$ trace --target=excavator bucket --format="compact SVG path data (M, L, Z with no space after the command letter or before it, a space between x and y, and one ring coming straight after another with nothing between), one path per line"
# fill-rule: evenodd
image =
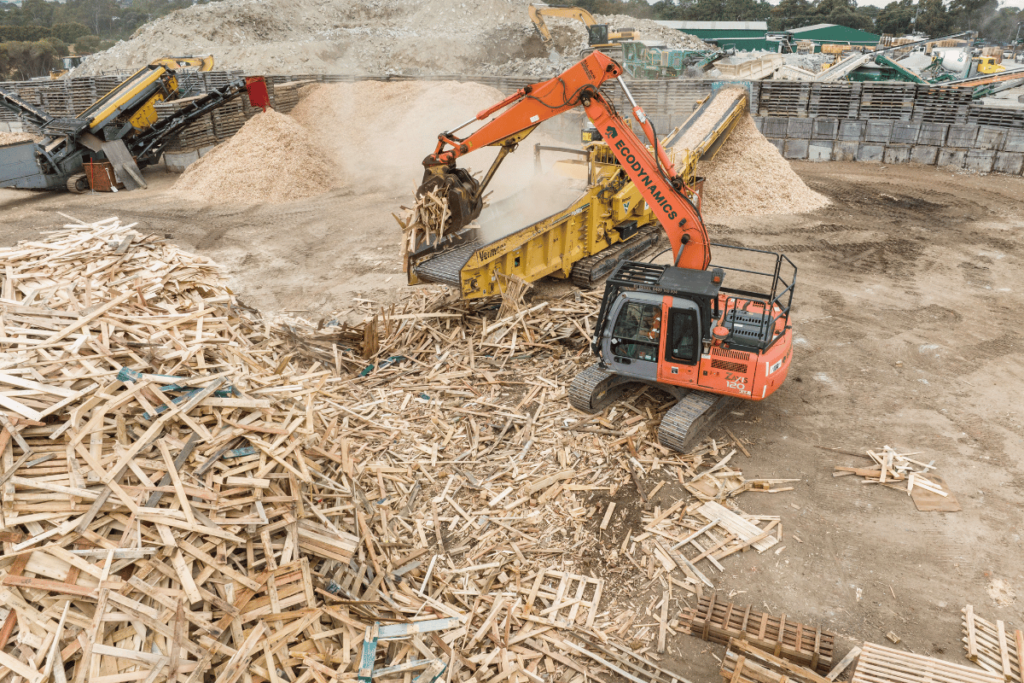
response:
M439 167L428 167L424 175L423 182L416 192L416 196L418 203L428 197L428 201L438 200L445 203L449 216L440 233L446 235L460 231L479 216L483 207L483 202L479 192L479 183L465 168Z

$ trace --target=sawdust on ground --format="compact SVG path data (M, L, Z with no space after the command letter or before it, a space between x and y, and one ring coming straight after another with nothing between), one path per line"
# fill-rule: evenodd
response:
M707 219L714 220L734 216L753 215L796 214L814 211L828 205L829 201L826 197L810 189L771 143L757 130L751 117L744 115L713 161L699 163L697 173L707 179L704 190L702 212Z
M253 117L232 137L189 166L174 184L172 191L195 201L210 203L235 203L256 204L277 203L309 198L324 193L336 185L338 179L335 165L310 133L292 118L270 109Z
M0 132L0 145L7 145L25 141L38 140L35 136L27 133L13 132Z
M995 603L998 607L1005 607L1013 604L1016 597L1015 592L1007 582L999 578L994 578L991 582L987 590L989 596Z

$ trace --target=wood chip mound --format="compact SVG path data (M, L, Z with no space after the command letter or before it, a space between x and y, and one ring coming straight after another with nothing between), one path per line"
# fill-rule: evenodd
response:
M34 141L39 138L28 133L14 132L0 132L0 146L27 141Z
M735 87L724 89L717 95L708 108L700 118L696 120L683 137L679 139L669 152L681 158L685 152L696 148L719 122L723 115L736 101L739 97L747 95L747 89Z
M478 112L502 100L504 96L499 90L477 83L441 82L393 82L364 81L353 83L324 84L303 88L302 98L290 115L310 131L336 131L322 137L321 143L331 155L344 175L347 187L351 184L398 187L405 190L422 182L423 170L420 161L435 149L438 134L470 119ZM466 161L474 167L483 168L490 164L498 148L475 151ZM456 134L465 135L472 127ZM532 162L532 155L523 154Z
M310 198L328 191L338 183L336 166L314 135L289 116L270 109L248 120L238 133L189 166L172 187L172 191L195 201L210 203L278 203Z
M708 220L724 219L732 216L794 214L814 211L828 205L829 201L825 196L810 189L796 173L774 145L757 130L751 117L747 115L742 118L713 161L699 163L697 173L707 179L704 189L702 212Z

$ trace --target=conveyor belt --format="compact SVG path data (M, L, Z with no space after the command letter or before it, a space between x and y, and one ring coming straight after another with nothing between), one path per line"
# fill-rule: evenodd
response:
M705 152L714 144L723 123L734 114L735 108L743 104L742 94L731 88L715 90L708 98L680 128L666 140L662 144L665 149L671 149L686 136L687 132L700 120L712 106L716 99L720 97L735 97L735 103L724 112L713 126L709 128L708 133L698 146L701 153Z
M461 289L461 271L470 258L484 244L478 240L465 243L455 248L432 257L413 266L413 270L422 281L449 285Z

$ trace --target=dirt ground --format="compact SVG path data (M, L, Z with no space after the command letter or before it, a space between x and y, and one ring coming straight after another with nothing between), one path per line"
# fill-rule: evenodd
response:
M788 382L765 403L746 404L728 418L727 426L748 442L753 458L738 463L748 477L800 478L793 491L774 495L745 493L739 503L750 514L781 515L784 526L784 549L730 558L723 574L712 575L720 596L838 632L837 658L863 640L883 643L890 630L903 640L897 647L963 664L959 610L969 602L984 618L1024 629L1024 413L1017 382L1024 382L1024 247L1024 180L1009 177L956 175L931 167L799 163L793 166L810 187L829 196L833 204L811 215L736 218L708 226L715 241L786 252L800 268L793 315L797 347ZM112 195L33 194L0 189L1 243L7 246L62 222L58 212L89 220L115 215L226 264L241 298L266 310L304 313L314 318L368 299L381 302L396 298L405 284L397 254L399 230L388 213L408 198L393 190L356 194L337 190L314 200L281 205L244 207L191 205L164 195L175 176L149 171L150 190ZM834 466L868 464L861 452L887 444L937 466L964 509L957 513L919 513L906 494L832 475ZM670 656L661 662L694 682L715 682L723 647L681 635L670 639ZM994 581L1003 581L1020 597L1000 608L988 593ZM559 288L539 287L536 297Z

